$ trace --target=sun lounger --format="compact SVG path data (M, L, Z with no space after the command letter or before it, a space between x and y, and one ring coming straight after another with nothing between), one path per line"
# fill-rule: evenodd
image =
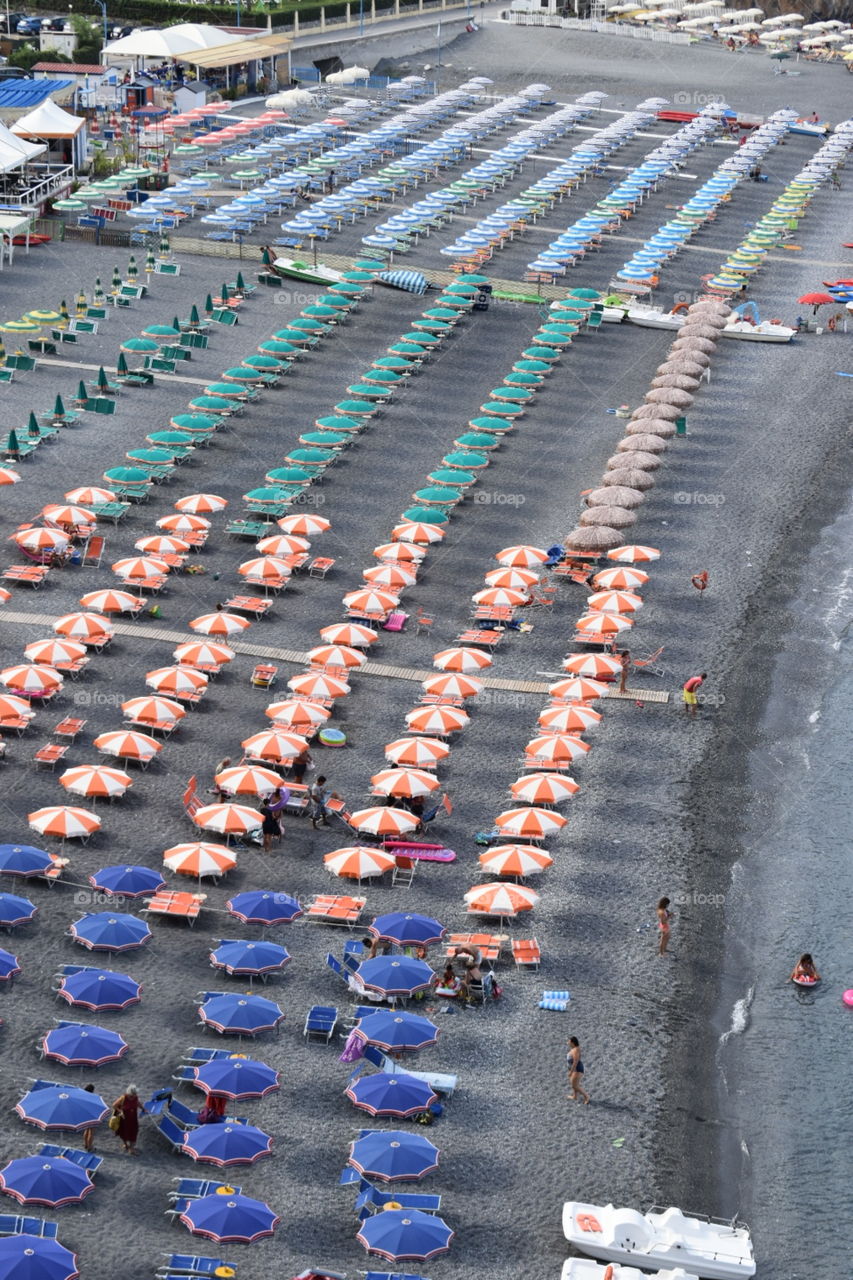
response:
M517 968L526 968L538 970L541 962L541 951L537 939L524 939L512 940L511 944L513 958Z
M171 1180L178 1183L177 1188L169 1193L170 1199L196 1199L215 1194L242 1194L242 1187L234 1184L208 1180L177 1177Z
M308 906L305 915L305 919L338 925L345 925L350 929L357 924L366 905L366 899L333 895L315 895L313 902Z
M87 720L72 717L66 717L57 724L53 731L54 736L65 738L72 742L85 727Z
M497 629L471 629L462 632L456 639L456 643L460 644L484 647L492 651L505 639L505 631Z
M237 1262L229 1262L224 1259L171 1253L164 1255L169 1259L168 1263L158 1268L158 1273L168 1271L176 1274L198 1276L214 1277L224 1267L232 1277L237 1268Z
M12 565L3 572L3 580L32 586L34 589L38 589L44 582L49 572L49 565Z
M53 770L56 764L63 759L68 750L68 746L63 744L53 743L48 743L41 747L34 753L33 760L37 768L43 765Z
M272 607L272 600L257 597L238 595L230 598L223 602L223 608L238 612L251 614L257 619L263 617Z
M232 1056L232 1051L228 1049L212 1049L199 1046L194 1046L189 1048L184 1055L184 1060L195 1065L200 1065L215 1060L228 1058Z
M56 1223L47 1221L37 1217L19 1216L11 1214L0 1214L0 1236L25 1235L46 1239L57 1239L58 1227Z
M192 927L198 918L203 905L207 898L207 894L164 890L147 899L144 907L140 914L149 915L167 916L184 920Z
M78 1149L45 1143L38 1148L36 1154L51 1158L65 1158L86 1171L91 1179L103 1163L104 1158Z
M450 935L447 944L446 956L451 957L457 947L463 947L470 946L479 948L483 959L491 963L497 962L501 954L503 942L503 937L499 935L472 933L456 933Z
M372 1045L366 1045L363 1054L364 1059L376 1066L378 1070L395 1074L406 1074L428 1083L435 1093L450 1098L457 1087L458 1077L454 1074L434 1072L425 1072L409 1071Z
M19 736L29 728L35 713L29 713L16 716L11 716L0 719L0 732L15 730Z
M305 1040L316 1038L328 1043L334 1035L338 1019L338 1011L336 1007L315 1005L308 1012L303 1030L303 1036Z

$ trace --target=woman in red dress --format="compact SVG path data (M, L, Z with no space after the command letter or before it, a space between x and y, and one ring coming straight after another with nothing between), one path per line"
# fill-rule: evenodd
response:
M136 1085L129 1085L126 1091L113 1103L113 1111L119 1118L119 1126L116 1132L119 1139L123 1142L125 1153L139 1155L136 1147L139 1129L139 1113L144 1112L144 1108L139 1099Z

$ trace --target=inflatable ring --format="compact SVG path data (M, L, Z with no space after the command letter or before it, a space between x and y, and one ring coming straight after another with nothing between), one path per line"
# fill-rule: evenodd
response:
M679 314L688 312L690 308L690 304L681 300L672 308L671 315Z
M848 1007L853 1008L853 989L849 989L844 992L842 997L844 1004Z

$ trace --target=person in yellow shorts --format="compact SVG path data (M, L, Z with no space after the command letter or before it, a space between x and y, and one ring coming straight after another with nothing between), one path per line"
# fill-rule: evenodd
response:
M702 674L692 676L682 685L682 692L683 702L687 712L690 716L695 716L698 703L698 691L707 677L707 673L700 673Z

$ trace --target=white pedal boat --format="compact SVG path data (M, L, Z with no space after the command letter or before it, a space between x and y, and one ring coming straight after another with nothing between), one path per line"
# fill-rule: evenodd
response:
M566 1239L582 1253L607 1262L629 1264L646 1268L676 1267L707 1280L746 1280L755 1275L755 1263L749 1231L743 1224L684 1214L676 1207L650 1209L645 1215L633 1209L565 1201L563 1208L563 1229Z
M754 323L734 313L720 332L723 337L759 342L788 343L796 336L796 330L787 326L769 321ZM666 312L659 308L634 306L627 310L627 319L638 326L671 330L678 330L686 319L684 312Z
M696 1273L689 1273L680 1267L648 1273L631 1266L626 1266L616 1263L601 1264L590 1259L580 1258L572 1258L565 1261L561 1274L561 1280L697 1280Z

